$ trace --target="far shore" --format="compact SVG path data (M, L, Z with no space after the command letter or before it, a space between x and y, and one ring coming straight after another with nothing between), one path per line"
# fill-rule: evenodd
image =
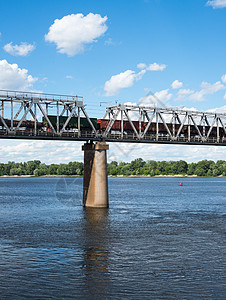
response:
M198 177L202 178L209 177L226 177L226 176L221 175L217 176L207 176L189 175L178 174L176 175L157 175L153 176L149 175L108 175L108 177L122 178L135 177L133 178L146 177L159 177L157 178L165 177L163 178L170 177L179 177L186 178L184 177L191 178ZM41 177L64 177L68 178L73 177L81 178L84 176L76 175L43 175L39 176L29 175L2 175L0 178L27 178L32 177L36 178Z

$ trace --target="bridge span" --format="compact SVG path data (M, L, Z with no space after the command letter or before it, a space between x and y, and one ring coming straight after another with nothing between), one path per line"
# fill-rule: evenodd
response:
M30 92L0 90L0 139L56 140L79 141L86 141L83 147L84 153L84 169L83 202L84 206L103 207L108 207L107 163L106 154L108 147L107 142L175 144L193 145L226 146L226 114L222 113L193 111L174 108L160 108L152 106L136 105L129 105L119 104L107 107L103 118L90 118L86 110L86 106L83 102L83 97L77 96L49 94Z

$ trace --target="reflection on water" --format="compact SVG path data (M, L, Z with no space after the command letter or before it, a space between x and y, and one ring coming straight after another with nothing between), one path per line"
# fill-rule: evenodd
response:
M182 179L174 178L109 178L110 209L82 208L82 178L67 178L63 180L56 178L0 178L0 299L134 299L225 299L224 269L225 265L225 245L224 241L225 227L225 210L226 178L184 178L182 188L179 184Z
M104 208L84 208L84 223L83 232L85 241L84 250L84 261L82 266L85 277L85 285L87 289L87 295L93 296L98 295L105 298L107 294L110 287L110 276L108 271L109 265L109 252L107 242L108 242L109 222L109 213L108 209Z

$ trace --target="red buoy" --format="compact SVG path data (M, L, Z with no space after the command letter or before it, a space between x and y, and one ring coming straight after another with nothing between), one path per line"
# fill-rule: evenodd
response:
M180 186L183 186L183 184L184 183L180 182Z

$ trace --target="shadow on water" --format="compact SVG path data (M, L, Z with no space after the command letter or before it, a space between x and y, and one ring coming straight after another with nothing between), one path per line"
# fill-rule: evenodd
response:
M109 240L108 236L110 223L109 218L109 213L108 209L102 208L84 208L84 225L83 229L84 239L84 258L82 267L83 271L84 280L84 284L86 288L86 293L84 294L90 296L99 295L104 298L106 297L109 292L110 286L109 261Z

